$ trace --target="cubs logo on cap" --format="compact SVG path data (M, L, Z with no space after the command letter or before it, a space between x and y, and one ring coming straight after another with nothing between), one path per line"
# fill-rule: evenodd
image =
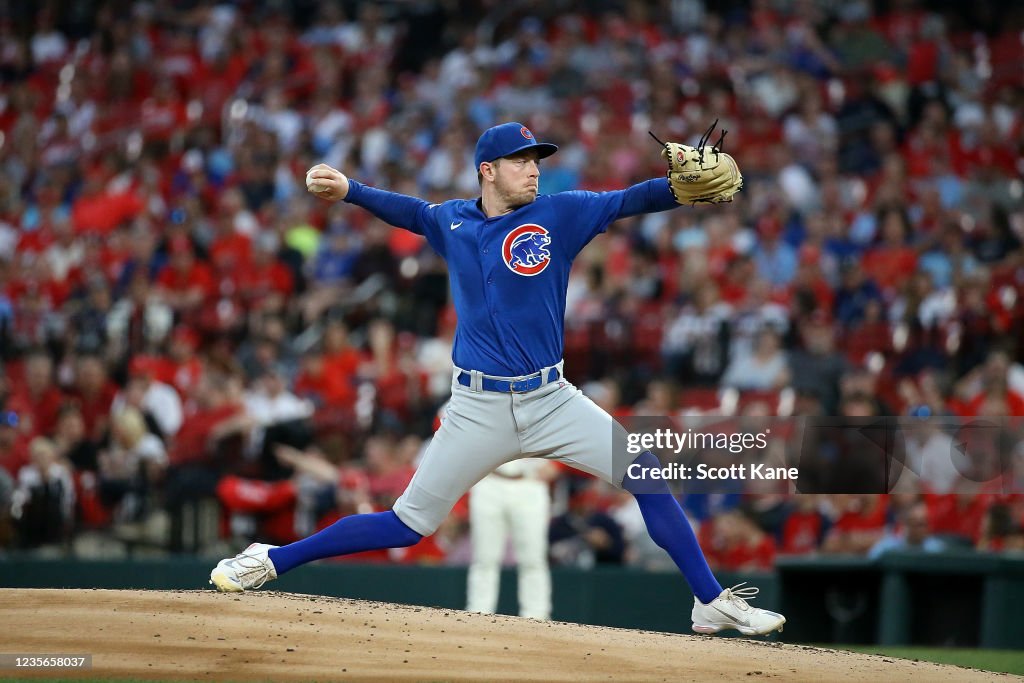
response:
M536 149L540 158L545 158L555 153L559 149L555 144L537 142L533 133L524 125L518 122L510 122L487 129L478 140L475 151L475 164L478 169L482 162L490 162L526 149Z
M534 276L546 269L551 260L551 255L547 247L551 244L551 237L549 231L537 224L524 224L510 231L503 240L502 251L503 260L508 268L519 275L528 276Z

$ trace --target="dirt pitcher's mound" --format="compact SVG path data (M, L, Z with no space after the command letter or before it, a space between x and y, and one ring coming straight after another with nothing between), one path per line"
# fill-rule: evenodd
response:
M459 611L269 592L225 596L212 591L1 590L4 652L32 654L93 654L92 671L0 671L0 675L179 680L278 681L342 680L373 681L636 681L640 682L773 679L790 681L851 680L869 681L914 680L968 681L1011 678L967 669L806 647L745 640L666 634L471 614Z

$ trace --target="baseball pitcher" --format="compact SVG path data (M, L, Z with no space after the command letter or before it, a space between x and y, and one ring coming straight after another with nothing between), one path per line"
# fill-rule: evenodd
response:
M390 511L349 516L303 540L281 547L255 543L233 558L220 561L209 578L220 591L236 592L258 587L295 567L318 559L374 549L411 546L435 531L462 494L500 465L524 457L554 458L627 490L636 497L651 538L670 554L694 592L693 629L704 634L732 628L749 635L781 630L785 617L747 604L758 593L754 587L723 589L711 572L682 510L664 481L644 475L661 464L649 450L628 461L613 445L625 430L563 377L562 356L567 283L573 260L590 241L618 219L694 203L730 201L743 184L736 162L717 145L707 146L710 129L697 147L665 142L661 151L668 164L667 177L649 180L623 190L600 193L574 191L538 196L539 162L557 151L556 145L538 142L526 125L507 123L487 129L478 140L474 156L481 186L481 197L436 204L367 186L322 163L307 172L307 189L322 199L356 204L392 225L420 234L448 263L451 290L458 319L454 342L452 393L447 416L431 442L411 483Z

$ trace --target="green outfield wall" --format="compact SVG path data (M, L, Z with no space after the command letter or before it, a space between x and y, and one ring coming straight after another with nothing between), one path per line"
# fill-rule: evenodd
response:
M959 551L938 554L890 553L874 562L860 558L781 559L777 562L778 600L787 617L785 640L793 642L821 642L1024 649L1024 628L1019 627L1019 615L1024 608L1024 556Z
M939 555L891 554L874 563L860 558L781 559L774 574L718 574L723 586L748 581L762 590L755 605L784 612L789 620L783 634L772 637L787 642L949 646L1024 649L1024 633L1013 617L1024 612L1024 558L969 553ZM553 571L554 619L617 627L688 633L692 595L678 574L641 572L622 568L598 568L591 570L557 569ZM405 566L323 562L294 571L273 583L274 590L460 609L465 605L466 569L459 567ZM210 560L184 558L111 561L46 560L8 557L0 560L0 586L29 588L206 589ZM503 572L500 612L514 615L516 589L514 572Z

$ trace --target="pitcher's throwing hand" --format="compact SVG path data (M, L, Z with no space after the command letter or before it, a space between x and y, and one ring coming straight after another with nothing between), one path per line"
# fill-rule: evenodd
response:
M321 163L311 168L306 175L306 185L309 192L322 199L333 201L341 200L348 196L349 188L349 182L347 177L341 172L326 164Z

